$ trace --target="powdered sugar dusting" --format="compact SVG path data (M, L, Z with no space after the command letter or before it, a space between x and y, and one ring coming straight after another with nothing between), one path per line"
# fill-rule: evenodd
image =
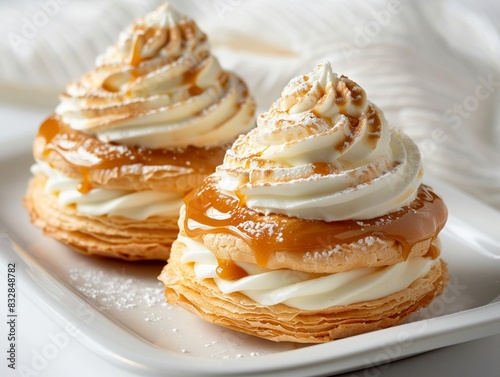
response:
M372 247L376 244L383 244L382 240L376 237L371 236L367 236L367 237L360 239L356 242L348 245L336 245L325 250L311 251L306 252L303 257L303 261L307 263L323 261L330 259L332 256L340 254L346 252L347 248L358 251L366 252L368 248Z
M275 236L278 242L284 242L283 233L279 229L278 224L274 223L265 223L261 222L245 221L238 226L247 234L255 238Z
M166 304L163 284L156 279L164 264L135 264L112 262L107 260L93 259L82 263L67 263L67 281L69 285L95 308L105 316L127 329L133 334L139 334L140 338L156 346L185 356L218 359L232 359L270 354L296 348L290 344L269 342L246 334L242 334L210 324L179 307Z
M337 245L332 249L328 250L316 251L313 252L309 251L304 254L303 258L304 262L308 262L322 260L329 259L332 255L337 254L338 254L344 249L341 245Z
M105 310L114 309L120 311L136 308L150 308L164 303L163 286L159 281L152 286L130 276L122 271L114 270L87 269L79 268L71 268L69 271L69 279L79 292L102 307L99 308Z

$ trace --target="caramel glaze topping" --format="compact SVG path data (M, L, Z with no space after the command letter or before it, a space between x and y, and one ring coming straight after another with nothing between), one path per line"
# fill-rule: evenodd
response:
M187 236L200 240L204 233L222 233L231 234L245 241L253 250L258 266L265 267L270 254L281 251L304 254L309 251L333 249L337 245L349 244L369 236L373 236L384 239L393 239L402 246L403 258L407 259L413 246L419 242L432 238L443 228L447 219L447 210L442 200L427 185L421 185L416 198L411 204L399 210L377 218L359 221L354 220L327 222L320 220L307 220L276 214L264 215L241 204L240 199L223 193L216 188L217 177L209 176L202 185L194 190L185 197L186 211L184 226ZM431 247L427 255L434 258L439 255L439 251ZM202 225L193 227L191 220Z
M105 143L90 135L74 130L64 123L59 116L55 115L48 118L40 127L37 137L44 140L42 159L46 159L51 153L56 153L82 175L82 182L79 187L80 192L87 193L92 187L90 172L95 169L108 169L119 168L126 165L137 165L171 167L180 167L186 169L191 169L207 175L215 171L215 167L222 163L225 151L224 147L215 147L204 149L192 147L173 149L151 149L142 147L121 145L113 143Z

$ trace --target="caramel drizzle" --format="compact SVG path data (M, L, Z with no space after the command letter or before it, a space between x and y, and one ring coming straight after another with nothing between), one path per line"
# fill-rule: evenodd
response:
M323 176L327 176L335 172L335 170L336 170L332 164L324 162L314 162L316 163L312 163L312 167L313 173L319 175Z
M421 184L416 198L410 205L387 215L368 220L358 221L353 220L329 222L318 220L305 220L278 214L264 215L243 205L238 197L229 196L216 188L217 177L209 176L203 184L185 197L186 213L184 225L187 236L199 240L206 233L222 233L231 234L241 239L252 248L258 266L265 267L270 255L278 251L284 251L303 254L309 251L331 250L338 245L353 243L370 236L394 240L401 245L404 259L407 259L413 246L432 237L443 228L447 218L447 210L442 200L427 186ZM203 225L203 227L191 227L190 220ZM434 256L437 251L430 250Z
M234 280L242 278L248 276L248 273L234 262L229 260L222 259L218 259L218 266L216 269L216 274L221 278L225 280Z
M90 176L90 171L86 168L80 168L83 179L79 184L77 187L77 189L80 193L85 194L89 193L92 189L92 184Z
M59 116L52 116L41 125L37 137L44 141L42 158L47 159L51 153L56 153L75 169L83 175L82 189L84 192L90 183L90 176L93 169L108 169L119 168L126 165L162 166L165 170L169 167L179 167L195 170L200 173L208 175L214 171L216 166L222 163L225 149L221 147L215 147L207 149L192 147L173 149L151 149L142 147L121 145L101 142L94 137L72 129L63 122Z

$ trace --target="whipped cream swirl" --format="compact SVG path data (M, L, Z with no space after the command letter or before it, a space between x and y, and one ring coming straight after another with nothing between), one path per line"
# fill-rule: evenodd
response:
M261 114L257 120L257 127L244 136L240 136L226 155L223 165L219 166L216 173L220 178L218 186L223 191L236 193L245 200L247 206L265 214L278 213L301 218L329 221L367 219L381 216L409 204L416 196L423 175L420 155L417 147L405 134L390 127L383 114L374 104L367 100L365 91L357 84L344 76L337 76L332 70L330 63L322 62L312 73L292 79L282 92L282 97L273 104L268 112Z
M209 147L233 142L236 136L249 130L254 124L255 103L242 80L232 73L223 70L216 59L210 52L206 35L200 31L194 21L181 15L168 4L164 4L154 11L136 20L120 34L118 42L97 58L95 69L87 73L78 81L69 83L56 111L72 128L94 136L103 141L154 148L184 147L191 145L198 147Z
M194 263L194 270L198 280L213 279L222 293L227 294L238 292L243 294L262 305L270 306L281 303L302 310L319 310L334 306L351 304L379 299L405 289L418 279L428 274L432 267L439 263L439 259L433 259L422 257L415 257L391 266L361 268L349 271L326 275L315 274L285 269L273 270L264 269L250 263L234 262L249 275L240 279L230 280L221 279L216 272L218 265L217 259L202 243L180 235L177 241L186 244L188 250L182 255L181 263Z

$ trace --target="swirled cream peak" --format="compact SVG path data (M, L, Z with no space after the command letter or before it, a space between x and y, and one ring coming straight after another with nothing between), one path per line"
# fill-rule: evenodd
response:
M257 127L244 136L240 136L227 153L223 164L216 171L220 177L219 188L229 192L235 192L244 199L247 206L263 213L279 213L300 218L330 221L374 218L396 210L410 203L416 196L422 177L422 171L420 155L417 147L405 134L390 127L381 111L367 99L365 91L357 84L345 76L337 76L332 70L330 63L322 61L312 73L292 79L282 92L282 97L273 104L268 112L261 114L257 120Z
M56 111L72 128L95 136L103 141L154 148L183 147L190 145L201 147L220 145L233 141L236 136L247 131L253 126L255 103L243 81L233 73L223 70L215 57L211 54L206 36L191 19L181 15L168 4L164 4L154 11L136 20L120 34L118 42L97 58L95 69L85 74L80 80L69 83Z

